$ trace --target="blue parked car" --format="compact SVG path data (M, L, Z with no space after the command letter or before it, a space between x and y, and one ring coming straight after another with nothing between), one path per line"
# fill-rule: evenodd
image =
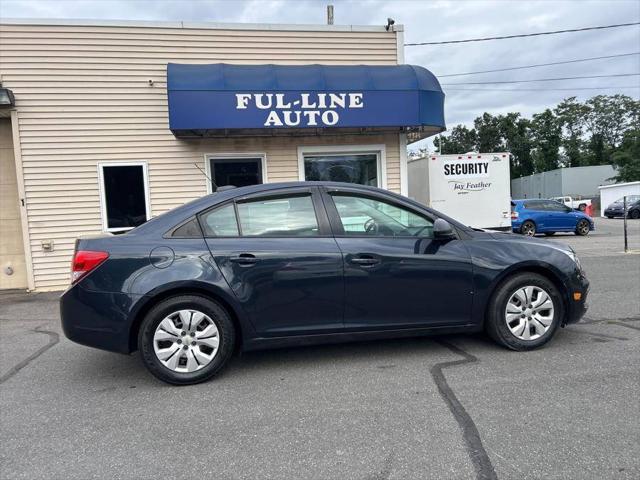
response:
M512 200L512 228L514 232L529 236L533 236L538 233L543 233L547 235L552 235L557 232L573 232L577 235L584 236L595 229L593 219L584 213L574 210L557 201L541 199Z

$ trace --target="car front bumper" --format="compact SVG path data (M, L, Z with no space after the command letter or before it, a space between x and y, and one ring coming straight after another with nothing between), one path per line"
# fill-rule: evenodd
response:
M621 210L605 209L604 214L607 217L623 217L626 215L625 214L624 210Z
M567 301L567 311L563 325L578 322L588 310L588 303L587 299L590 287L590 283L581 270L577 269L571 277L566 282L568 298ZM576 300L576 294L579 294L579 298Z

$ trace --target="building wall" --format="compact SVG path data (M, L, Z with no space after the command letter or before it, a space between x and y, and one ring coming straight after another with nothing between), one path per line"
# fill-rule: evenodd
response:
M552 170L554 171L544 172L515 179L511 181L512 198L516 199L527 198L547 198L562 195L562 186L560 170Z
M610 178L616 175L615 169L609 165L593 166L566 168L558 169L511 180L512 198L546 198L569 195L588 198L598 196L598 186L614 183Z
M11 119L7 117L0 117L0 270L0 289L27 289L27 276L22 233L19 202L12 133Z
M169 132L166 90L166 66L168 62L185 63L372 64L397 64L398 58L397 33L374 28L336 27L332 29L311 27L304 31L266 27L262 29L189 27L179 23L172 26L124 26L46 25L7 23L0 26L0 72L4 86L13 90L16 98L26 207L36 289L59 289L67 285L70 258L75 237L101 230L97 165L98 161L147 161L148 166L152 216L206 193L206 181L193 163L204 169L204 154L220 152L263 152L267 154L268 181L298 180L297 145L387 143L387 188L400 191L400 160L398 135L370 137L338 137L201 140L178 140ZM41 244L42 240L54 240L54 251L44 253Z
M607 185L614 183L614 181L610 179L616 175L616 171L612 165L600 165L598 166L576 167L568 169L562 169L562 177L563 195L590 197L594 197L599 194L598 186Z

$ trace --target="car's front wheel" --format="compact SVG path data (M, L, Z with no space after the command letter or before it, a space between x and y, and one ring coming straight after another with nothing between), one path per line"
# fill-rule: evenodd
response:
M514 275L506 280L498 287L491 300L487 313L485 328L490 337L500 344L510 349L519 351L535 349L547 343L553 336L559 325L564 313L562 298L556 286L547 278L538 274L526 272Z
M581 236L587 236L590 230L590 226L588 221L583 219L583 220L578 221L577 226L576 224L575 234Z
M640 209L634 209L629 212L629 217L633 219L639 219L640 217Z
M150 310L145 317L140 328L138 343L143 361L148 370L159 379L172 384L182 385L199 383L208 380L219 372L231 357L235 340L234 324L225 309L215 302L204 297L192 295L183 295L164 300Z

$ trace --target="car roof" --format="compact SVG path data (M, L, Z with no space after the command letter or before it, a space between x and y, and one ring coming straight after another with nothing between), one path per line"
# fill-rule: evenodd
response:
M143 234L158 230L165 231L175 226L179 221L184 220L206 209L238 197L290 188L306 188L320 186L327 188L348 189L395 198L405 203L411 204L415 207L428 211L432 210L415 201L387 190L376 187L342 182L314 181L296 181L294 182L283 182L262 184L232 188L206 195L186 203L152 219L129 232L130 235ZM464 229L469 228L455 220L438 212L438 216L446 219L458 227Z

